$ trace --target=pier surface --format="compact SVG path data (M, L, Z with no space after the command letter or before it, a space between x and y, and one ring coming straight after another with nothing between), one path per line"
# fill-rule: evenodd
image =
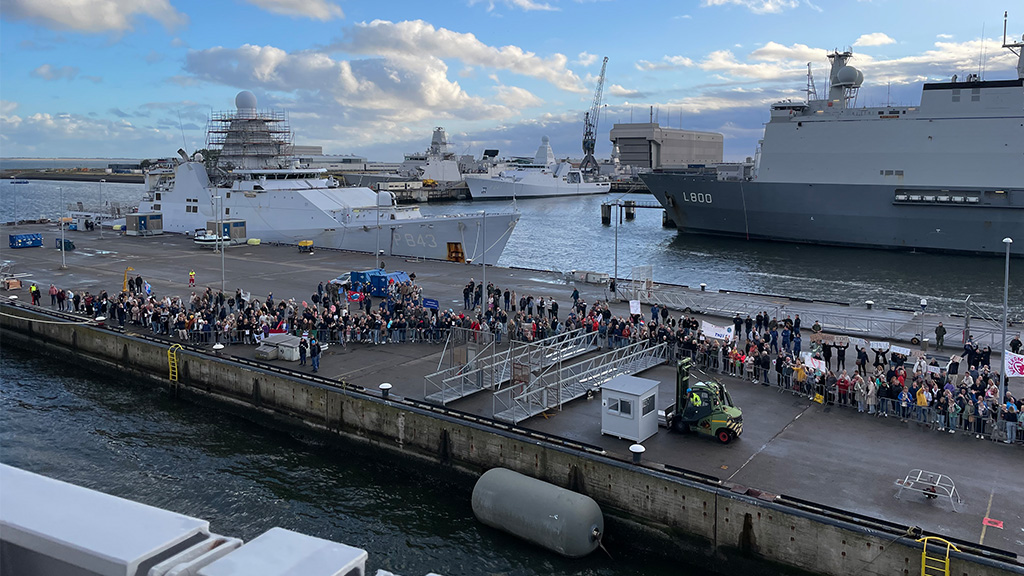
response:
M645 442L644 460L688 469L760 490L798 498L993 547L1024 557L1024 483L1020 482L1024 448L975 438L973 434L939 432L895 419L877 419L840 406L822 406L801 396L727 377L721 377L744 414L743 436L727 446L695 435L679 435L663 429ZM221 287L221 254L193 246L191 239L177 234L143 238L88 232L65 232L78 248L66 253L67 269L61 269L61 253L53 247L60 234L55 225L0 227L2 233L43 233L43 248L5 249L3 257L22 278L25 289L0 294L28 302L28 285L37 283L47 308L49 283L76 291L119 291L127 267L150 282L156 295L189 296L188 271L196 270L197 290ZM243 246L228 248L224 256L225 290L241 288L262 300L271 291L279 299L309 300L318 285L347 271L373 268L373 255L328 250L300 253L295 246ZM393 384L392 395L421 399L425 396L424 376L438 370L442 345L408 344L330 346L322 359L320 375L351 382L372 390L385 381ZM597 446L628 459L630 442L601 434L600 398L574 400L559 410L523 421L520 426ZM462 309L462 286L472 278L479 282L484 272L478 265L401 260L385 257L387 269L414 272L425 297L437 299L443 308ZM564 316L570 307L572 288L557 274L543 271L487 267L487 282L525 294L556 298ZM955 513L946 499L927 500L919 494L906 492L897 500L895 482L916 467L951 476L965 502ZM448 407L489 417L493 415L492 395L486 391L452 403ZM639 374L660 382L660 408L674 395L675 370L663 365ZM823 316L843 314L841 306L801 302L801 314L807 327L816 320L802 310L819 310ZM576 284L587 303L607 298L605 286ZM782 298L743 295L766 309L787 305ZM230 345L225 352L238 357L254 358L254 346ZM902 312L885 310L856 311L883 319ZM628 303L614 303L613 314L627 315ZM1024 384L1012 380L1011 391L1020 396ZM297 362L275 361L283 368L298 369ZM723 318L708 317L709 321L723 324Z

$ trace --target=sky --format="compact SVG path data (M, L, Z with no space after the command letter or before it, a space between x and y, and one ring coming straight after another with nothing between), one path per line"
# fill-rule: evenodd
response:
M322 146L325 154L354 154L380 161L400 161L404 153L426 150L434 126L444 126L457 152L479 156L485 148L498 148L502 155L533 155L542 136L548 136L557 157L582 157L583 114L592 107L603 56L608 60L598 131L597 156L606 158L612 150L607 134L614 123L656 121L665 126L724 133L726 161L753 155L772 101L803 98L809 62L820 94L827 78L827 51L850 48L865 80L857 105L917 104L922 83L980 71L985 79L1014 78L1017 58L1002 48L1003 9L1019 7L1009 15L1008 37L1019 39L1024 31L1024 6L1017 2L979 0L419 0L0 0L0 157L170 157L183 145L189 152L205 147L205 126L212 111L232 111L237 92L252 90L260 108L286 112L297 144Z

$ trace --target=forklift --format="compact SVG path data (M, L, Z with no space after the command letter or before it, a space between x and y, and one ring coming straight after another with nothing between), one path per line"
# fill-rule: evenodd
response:
M700 434L716 437L722 444L727 444L742 434L742 410L734 405L729 393L721 382L711 381L690 383L691 358L677 361L676 403L666 411L666 421L669 429L679 432L695 431Z

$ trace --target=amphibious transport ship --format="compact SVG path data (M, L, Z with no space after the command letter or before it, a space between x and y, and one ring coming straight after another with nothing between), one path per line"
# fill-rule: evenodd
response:
M218 219L245 220L248 237L267 242L296 243L310 239L314 246L428 259L482 262L496 264L521 215L514 208L503 212L429 216L422 214L417 206L398 206L391 192L376 192L366 187L343 187L323 169L305 168L290 158L291 132L283 112L257 111L255 95L245 90L236 96L236 111L216 113L211 116L206 147L218 155L213 163L198 154L191 157L179 149L180 161L150 170L146 176L146 190L138 211L163 214L163 231L189 233Z
M827 98L817 99L809 74L807 101L774 103L754 163L652 173L640 176L682 232L808 243L949 252L1005 253L1003 238L1022 235L1024 220L1024 41L1003 45L1018 56L1016 80L982 80L974 74L944 82L924 84L920 105L855 108L850 105L863 81L863 74L849 63L852 51L828 53L831 66ZM1024 242L1014 242L1010 249L1015 256L1024 255Z

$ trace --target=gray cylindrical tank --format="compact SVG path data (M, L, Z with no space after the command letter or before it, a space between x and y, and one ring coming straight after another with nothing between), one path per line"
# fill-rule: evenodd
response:
M597 503L589 497L503 468L494 468L483 474L474 487L472 498L472 509L478 520L487 525L505 531L568 557L583 557L598 548L604 529L602 513Z

